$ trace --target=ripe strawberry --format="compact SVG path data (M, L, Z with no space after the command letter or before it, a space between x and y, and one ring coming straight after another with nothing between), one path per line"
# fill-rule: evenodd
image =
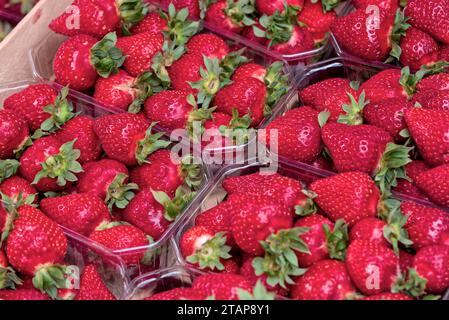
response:
M78 161L82 164L90 161L94 161L99 159L101 152L100 142L93 129L94 120L89 116L79 115L65 123L60 130L56 132L55 137L63 143L69 142L75 139L74 148L80 150L80 155Z
M366 100L372 104L381 102L387 99L396 98L408 98L411 94L406 89L401 83L405 83L409 75L404 68L401 72L401 70L395 69L387 69L376 74L366 81L362 83L359 89L360 93L364 91L366 95Z
M200 293L190 288L177 288L169 290L154 294L151 296L144 299L145 300L204 300L207 298L206 295Z
M365 240L389 247L390 245L386 238L385 238L383 233L384 229L387 225L383 220L374 217L365 218L360 220L352 227L349 235L351 242L357 240Z
M20 172L23 177L34 185L36 189L43 192L48 191L56 191L68 188L78 178L74 175L83 171L82 167L77 161L80 155L80 151L73 148L75 140L64 144L54 137L49 136L35 140L33 145L24 152L20 159Z
M449 187L448 183L449 175L449 164L445 164L422 173L418 176L415 182L419 189L432 201L437 204L444 206L449 206Z
M439 61L438 43L428 34L416 28L411 27L406 32L406 36L402 38L400 44L401 50L400 61L402 65L409 66L412 72L418 71L423 66L430 66Z
M440 74L431 75L419 81L417 85L416 84L416 89L420 92L431 90L449 90L449 73L438 73Z
M395 13L399 7L399 1L397 0L353 0L353 5L358 9L365 9L370 6L374 5L387 12L391 12Z
M114 222L102 226L90 234L89 238L93 241L112 251L118 251L132 248L145 247L151 244L153 241L150 237L146 236L144 232L134 226L123 224L119 222ZM146 252L143 250L139 250L125 255L122 254L122 258L127 265L138 265L141 263L145 264Z
M429 245L438 244L443 234L449 231L449 215L444 211L410 202L402 202L401 207L404 214L409 216L405 226L413 243L413 249L418 250Z
M18 151L25 145L29 138L29 131L26 122L14 112L10 110L4 109L0 109L0 122L2 125L0 129L0 159L6 159L14 157L14 153Z
M321 133L321 129L318 122L318 111L306 106L293 109L288 111L282 116L277 118L266 127L266 131L259 132L259 140L264 142L269 147L272 140L277 139L278 143L277 148L277 153L282 156L292 160L308 163L315 161L322 150Z
M161 4L162 8L168 8L169 4L173 4L176 10L180 10L184 8L188 8L188 15L189 19L194 20L198 20L200 17L200 9L199 2L195 0L161 0Z
M336 221L343 218L349 226L353 226L358 221L364 218L371 217L376 217L380 198L380 193L375 184L368 175L360 172L348 172L339 174L327 178L318 180L312 183L309 190L316 194L314 200L317 204L332 221Z
M205 16L205 21L218 28L228 31L238 33L242 30L245 25L247 26L253 23L249 16L256 10L250 0L221 0L210 5L207 9Z
M343 262L332 260L323 260L317 262L309 268L307 272L303 276L298 278L290 293L291 298L297 300L344 300L350 298L356 293L345 265Z
M321 2L314 2L310 0L307 0L298 16L298 20L300 24L305 26L312 34L315 42L319 42L324 40L326 36L330 29L330 27L333 22L337 17L336 12L332 11L324 11Z
M356 240L351 242L348 248L346 258L346 267L355 285L363 294L370 295L379 294L386 291L390 291L392 285L398 274L399 264L399 260L392 250L386 247L367 240Z
M418 188L415 183L418 175L430 169L428 165L423 161L415 160L408 164L404 167L406 175L408 176L411 181L406 180L402 179L398 181L398 185L393 189L397 192L412 196L416 198L427 198Z
M13 268L22 273L29 276L33 276L33 282L35 287L43 292L47 293L50 297L55 298L57 293L55 288L65 288L67 285L65 279L65 266L61 265L66 254L67 250L67 240L61 228L54 222L49 219L39 210L27 205L18 208L17 212L17 216L14 221L14 226L7 236L7 241L6 252L10 263Z
M163 18L159 12L150 12L138 23L133 26L130 30L131 34L135 35L136 34L143 33L147 32L157 34L162 32L167 29L167 21Z
M234 72L232 76L232 81L238 81L242 80L246 78L254 78L259 80L264 83L265 82L265 78L267 74L267 70L262 66L256 63L247 63L237 68Z
M43 293L36 289L18 289L14 290L0 290L0 300L50 300L49 296L47 294Z
M227 201L224 201L212 208L199 214L195 219L195 226L201 226L206 227L210 230L215 234L222 232L226 237L226 243L231 246L235 245L235 242L232 236L231 227L232 217L228 209L228 205Z
M100 140L103 149L108 157L130 166L144 163L149 155L158 149L167 147L169 143L160 139L164 133L152 133L153 124L150 125L144 115L140 114L121 113L117 114L106 115L96 119L93 128Z
M430 90L426 91L421 91L417 93L413 96L413 102L418 102L421 107L425 109L430 109L444 111L449 111L449 90Z
M79 90L85 90L94 86L98 76L106 78L110 75L118 72L118 68L124 63L125 59L120 51L115 46L117 39L116 33L110 33L99 42L93 37L86 35L78 35L68 39L60 45L56 53L53 64L53 69L55 76L57 82L72 89Z
M409 19L409 23L415 27L420 29L428 33L436 39L449 45L449 0L433 0L427 1L411 0L407 2L405 13Z
M448 61L449 61L449 45L443 45L445 46L441 46L439 52L439 60Z
M102 200L93 194L85 193L81 193L51 198L46 198L41 200L40 205L41 210L52 220L65 227L83 235L88 236L98 227L104 223L110 222L110 214L108 209Z
M143 19L147 9L141 0L126 1L104 0L74 0L69 8L61 15L52 21L49 26L53 31L71 37L82 34L86 34L98 38L104 37L107 33L117 30L121 26L128 28L130 24L136 23ZM78 21L79 25L75 25L73 15L75 12L78 17Z
M174 196L177 189L184 183L191 188L195 189L201 185L203 178L203 171L201 165L197 163L193 157L187 156L182 159L178 159L177 156L168 150L159 150L148 158L147 163L133 169L130 175L130 180L138 185L142 189L151 189L164 192L170 196Z
M350 80L339 78L330 78L306 87L299 92L299 98L304 105L307 105L312 107L319 111L330 111L330 116L329 121L334 122L338 120L338 117L344 113L342 106L345 104L350 104L350 100L349 96L358 97L357 93L350 85Z
M250 283L243 276L235 274L229 273L223 273L221 274L210 274L202 275L197 278L193 281L192 288L199 293L207 297L212 296L217 300L238 300L238 289L241 289L252 292L252 288Z
M266 43L266 39L264 33L263 36L257 36L255 32L255 27L263 31L265 31L264 27L260 24L259 19L255 18L253 18L254 24L251 26L247 26L242 29L241 34L242 36L246 38L250 41L258 44L263 45Z
M189 52L183 55L170 66L167 70L171 81L171 85L173 89L177 90L188 91L192 91L192 86L191 88L190 82L196 82L201 80L200 68L205 69L204 58L201 53L194 52L190 53Z
M284 1L278 0L273 1L261 0L256 0L256 6L258 11L263 15L263 14L268 15L272 15L277 11L282 13L285 9L285 5L297 7L301 9L304 5L304 0L288 0Z
M192 37L187 43L185 47L189 53L200 54L207 57L211 59L216 58L222 60L225 56L229 54L230 50L228 46L224 40L218 36L214 34L210 33L204 33L202 34L198 34Z
M403 250L400 250L399 253L399 260L400 268L401 272L405 272L411 267L412 267L414 255L411 254Z
M125 165L117 161L108 159L103 159L96 162L89 162L84 165L84 172L79 175L79 181L76 187L77 192L82 193L88 193L92 194L106 202L109 208L115 206L122 209L126 207L134 195L133 190L139 189L136 184L128 183L128 170Z
M0 185L0 193L9 197L12 201L16 203L20 200L24 200L28 199L32 203L37 203L37 199L36 196L37 192L35 188L26 180L16 175L15 175L3 181Z
M361 300L397 300L395 301L402 300L412 300L414 299L405 294L401 293L397 293L385 292L386 293L382 293L362 298Z
M308 29L298 26L294 26L291 31L292 32L287 33L288 38L286 37L284 41L279 40L275 37L272 39L267 39L266 44L274 51L285 55L294 54L310 51L314 49L314 41L313 36ZM266 28L270 28L268 26L262 25Z
M413 108L405 112L405 118L410 134L414 141L421 155L428 164L432 166L438 166L449 162L449 138L448 134L449 130L449 114L445 111L431 110L419 108Z
M90 264L91 265L86 266L81 274L79 291L76 296L74 300L117 300L114 296L109 290L94 265Z

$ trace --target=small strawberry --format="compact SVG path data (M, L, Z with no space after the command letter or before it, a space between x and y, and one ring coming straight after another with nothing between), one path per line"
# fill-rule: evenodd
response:
M192 288L199 293L207 297L213 296L217 300L238 300L238 289L246 290L252 292L252 287L248 280L246 280L243 276L235 274L229 273L225 273L221 274L212 274L202 275L197 278L193 281Z
M343 300L348 299L355 295L355 290L345 265L343 262L332 260L323 260L317 262L309 268L305 274L297 279L295 284L292 288L290 295L291 298L297 300Z
M29 131L26 122L14 112L12 110L2 109L0 111L0 122L2 125L0 131L0 159L5 159L12 158L16 152L17 152L26 144L29 139Z
M17 285L18 286L22 285L22 280L18 277L13 269L9 266L9 263L7 258L5 254L1 249L0 251L0 293L5 289L15 289Z
M195 226L201 226L206 227L210 230L215 234L219 233L223 233L226 238L226 243L231 246L235 245L235 242L232 236L231 225L232 220L232 216L228 208L228 201L224 201L212 208L199 214L195 219Z
M218 60L222 60L225 56L229 54L230 50L227 44L223 39L216 35L211 33L205 33L201 34L198 34L192 37L187 43L185 47L189 53L201 54L211 59L217 58Z
M428 34L416 28L411 27L406 32L406 36L402 38L400 44L401 50L400 61L402 65L409 66L412 72L418 71L423 66L430 66L439 61L438 43Z
M59 224L80 234L88 236L98 227L104 223L110 222L110 214L108 208L100 198L92 194L84 193L86 194L81 193L51 198L46 198L41 200L40 205L41 210L51 219Z
M351 242L348 248L346 258L346 266L351 278L356 286L363 294L370 295L378 294L386 291L390 291L391 287L398 275L399 264L399 260L392 250L386 247L367 240L356 240Z
M127 165L143 164L149 155L158 149L167 147L169 143L160 139L164 133L153 133L152 130L155 124L150 125L146 118L141 114L120 113L116 114L106 115L96 119L93 128L100 140L103 149L109 158L119 161Z
M55 76L57 82L72 89L79 90L85 90L94 86L99 76L106 78L110 75L118 72L118 68L123 65L125 58L120 51L115 46L117 39L116 33L110 33L99 42L93 37L86 35L78 35L68 39L60 45L56 53L53 64L53 68Z
M76 295L75 300L117 300L105 284L103 280L93 264L92 264L85 267L81 275L79 292Z
M445 164L434 168L422 173L417 177L415 182L419 189L432 201L437 204L444 206L449 207L449 164Z
M414 160L408 164L404 167L406 175L411 180L399 179L398 184L394 189L394 191L408 195L417 198L426 198L424 194L417 187L415 182L419 174L426 171L431 168L423 161L418 160Z
M236 33L240 33L240 32L244 26L248 26L254 24L250 16L254 13L255 9L252 2L248 0L221 0L214 3L212 3L207 9L205 16L205 21L215 27L228 31Z
M177 288L161 292L154 294L151 296L144 299L145 300L200 300L204 300L207 298L206 295L204 295L190 288Z
M386 293L382 293L374 295L369 296L361 299L362 300L394 300L396 301L401 300L412 300L414 299L405 294L401 293L397 293L385 292Z
M46 294L36 289L17 289L15 290L0 290L0 300L50 300L50 297Z
M361 240L365 240L370 241L375 243L389 247L389 243L383 234L383 229L387 226L386 222L385 222L380 219L372 217L368 217L370 218L365 218L360 220L351 228L350 237L350 241Z
M306 0L303 8L298 16L298 20L300 24L305 26L312 34L315 42L320 42L325 40L326 35L329 31L330 27L333 22L337 17L336 12L332 11L324 11L322 5L320 1L316 1Z
M282 13L285 9L285 5L292 6L294 6L300 9L304 6L304 0L287 0L283 1L279 0L272 1L262 0L256 0L256 7L258 11L262 14L268 15L272 15L277 11Z
M30 202L36 204L37 202L37 196L36 198L37 191L28 181L16 175L15 175L3 181L0 185L0 193L3 195L8 197L13 203L17 204L22 200L27 200L24 202Z
M75 140L64 144L54 137L49 136L37 139L33 145L24 152L20 159L20 172L23 177L34 185L38 191L56 191L68 188L73 182L77 180L76 174L84 171L77 160L80 155L80 151L73 148Z
M124 208L134 196L133 190L139 189L137 185L128 182L128 170L125 165L117 161L108 159L103 159L96 162L89 162L84 165L84 172L79 175L79 181L76 188L77 192L82 193L91 193L107 203L109 208L115 206L119 208Z

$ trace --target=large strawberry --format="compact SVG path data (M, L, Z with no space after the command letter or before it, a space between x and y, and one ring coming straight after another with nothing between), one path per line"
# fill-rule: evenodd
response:
M418 160L414 160L405 166L405 172L409 180L404 179L400 179L397 186L393 190L400 193L406 194L412 196L416 198L427 198L417 187L415 182L419 174L420 174L430 169L430 168L424 161Z
M80 287L78 292L76 295L75 300L117 300L105 284L101 276L96 269L94 265L90 264L85 267L81 275L80 282Z
M164 133L153 133L152 131L154 124L149 123L143 114L138 114L123 113L107 115L96 119L93 128L100 140L103 149L109 158L120 161L127 165L134 165L144 163L149 155L158 149L167 147L169 143L160 139Z
M42 199L40 203L41 210L52 220L65 227L83 235L87 236L103 223L108 223L110 220L110 214L108 208L101 199L94 195L86 193L81 193L57 197Z
M357 288L363 293L367 295L372 295L381 293L390 290L398 275L399 265L399 260L392 250L386 247L370 241L364 240L356 240L351 242L348 248L346 258L346 266L351 277Z
M20 172L23 177L34 185L40 191L55 191L62 190L69 187L73 182L77 180L76 174L84 171L77 160L80 155L80 150L72 148L75 141L64 143L52 136L48 136L36 140L33 145L24 152L20 159Z
M26 122L14 112L10 110L0 109L0 122L2 125L0 129L0 159L8 159L13 157L15 153L21 149L25 145L29 138L29 132L28 127Z
M248 0L221 0L210 5L207 9L205 16L205 21L220 29L232 32L239 33L245 25L246 26L251 25L253 22L250 16L255 10L252 2Z
M71 5L67 8L65 12L51 22L49 26L54 32L73 37L77 35L84 34L90 35L97 38L101 38L108 33L116 30L120 27L127 29L133 24L137 23L143 19L148 10L142 0L74 0Z
M240 275L229 273L224 273L222 274L211 274L203 275L197 278L193 281L192 288L196 291L208 297L213 296L217 300L238 300L238 289L241 289L252 292L252 287L248 280L244 277Z
M116 33L110 33L99 42L93 37L86 35L80 35L70 38L63 42L56 52L53 64L53 68L56 80L58 83L76 90L85 90L94 86L99 76L106 78L111 74L117 73L120 66L124 63L125 59L120 51L115 46L117 39Z
M406 31L406 36L402 38L400 44L401 50L400 61L402 65L409 66L412 72L418 71L423 66L431 66L440 60L439 57L439 50L438 43L428 34L416 28L412 27Z
M415 182L419 189L431 200L437 204L449 207L449 186L448 182L449 176L449 164L445 164L438 167L429 170L418 175Z
M291 298L297 300L344 300L349 299L355 295L356 291L352 283L345 265L343 262L332 260L324 260L316 262L313 266L312 265L303 276L298 278L290 293Z
M101 199L112 209L114 205L118 208L125 208L134 196L133 190L139 189L137 185L132 183L128 183L128 177L129 173L127 167L123 164L117 161L108 159L103 159L98 161L86 163L84 166L84 172L79 175L79 180L75 190L80 193L90 193Z

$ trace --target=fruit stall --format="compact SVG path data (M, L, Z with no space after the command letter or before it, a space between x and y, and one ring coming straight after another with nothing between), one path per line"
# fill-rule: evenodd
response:
M30 1L0 0L0 300L449 300L449 0L338 0L50 0Z

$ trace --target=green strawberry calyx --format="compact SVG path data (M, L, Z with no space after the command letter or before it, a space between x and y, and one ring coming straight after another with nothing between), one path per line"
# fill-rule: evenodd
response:
M410 19L405 16L402 10L398 9L396 13L393 28L390 37L392 48L390 52L390 57L386 61L386 63L389 63L395 60L395 59L399 61L400 57L402 53L402 50L399 44L402 38L406 36L406 31L412 26L406 22Z
M348 226L343 219L339 219L335 222L333 230L331 230L328 224L323 224L323 230L325 234L327 246L330 258L339 260L344 261L346 256L346 250L349 244Z
M324 14L326 12L327 12L331 11L340 5L341 1L342 0L311 0L311 2L315 4L321 2L322 4Z
M221 69L219 76L220 82L224 84L229 84L232 76L236 69L243 64L249 62L249 59L244 54L246 48L242 48L240 49L229 53L220 61L219 65Z
M192 106L192 111L189 112L186 124L186 130L192 140L196 143L200 141L205 129L203 125L207 120L213 119L213 113L216 109L216 107L209 108L203 107L199 107L197 100L193 94L189 94L187 97L187 103Z
M301 217L304 217L312 215L316 213L317 211L317 207L313 199L317 198L317 194L309 190L302 190L302 192L306 197L305 201L295 206L295 214Z
M194 253L186 258L186 261L192 264L199 265L199 269L204 269L217 270L221 271L225 269L225 268L222 262L223 259L229 259L233 257L229 254L231 247L226 245L226 237L225 232L219 232L213 237L202 244L200 248L196 249Z
M3 160L0 160L0 183L16 174L20 165L19 161L18 161L14 159L7 159Z
M58 299L58 289L71 289L72 286L69 280L71 275L70 271L68 266L57 264L53 265L44 265L39 267L34 276L32 280L34 287L54 299Z
M197 190L201 186L204 181L204 172L203 167L201 161L192 155L185 155L181 160L180 172L184 182L190 189Z
M263 284L261 280L259 279L254 287L252 292L247 291L240 288L237 289L237 293L239 298L239 300L275 300L276 295L277 294L273 292L269 292Z
M20 285L23 283L22 281L17 275L15 271L12 267L4 267L0 266L0 290L5 289L15 289L16 285Z
M400 203L395 205L396 201L393 199L393 205L387 205L389 208L389 212L385 220L387 224L383 229L383 236L392 246L396 255L399 256L399 243L406 247L411 247L413 243L410 239L407 231L404 227L407 222L408 218L407 216L403 214L400 208Z
M416 88L417 84L430 72L427 70L422 68L414 74L412 74L409 67L408 66L401 69L401 75L400 80L399 82L404 89L410 99L414 94L415 94L417 90Z
M77 160L80 156L80 151L73 148L76 139L62 145L59 149L59 153L49 156L45 161L41 163L42 170L37 173L32 183L33 184L37 184L42 178L46 178L57 179L57 186L65 186L67 183L67 181L72 182L77 181L76 173L84 172L80 164Z
M147 248L141 261L142 264L148 266L152 265L154 262L155 255L155 251L151 245L155 242L153 238L151 236L147 235L146 237L148 241L148 244L149 248Z
M117 35L114 31L106 35L103 39L95 44L91 49L91 53L90 57L91 63L94 67L99 75L104 78L108 78L112 74L118 73L119 69L123 64L126 58L120 49L116 47Z
M109 186L106 195L105 202L108 206L109 209L112 209L114 206L120 209L124 209L135 196L133 190L138 190L138 185L134 183L125 183L128 179L128 175L119 172Z
M250 0L240 0L236 1L232 0L226 0L226 5L223 11L224 11L225 15L230 19L232 23L239 27L255 25L255 21L250 17L255 13L255 9L254 2Z
M163 90L160 79L158 79L154 73L148 71L142 73L135 81L132 88L136 89L137 96L134 100L128 107L128 112L131 113L136 114L140 112L142 106L148 98L154 94L159 92Z
M363 111L365 106L369 104L369 100L365 100L366 95L364 90L360 95L358 101L356 99L352 94L348 93L347 94L350 100L350 104L342 104L342 108L345 114L339 116L338 122L350 125L356 125L363 124Z
M240 116L238 111L235 107L232 110L232 118L228 125L222 125L218 128L221 135L227 137L231 139L235 142L246 142L250 139L251 131L249 130L252 120L249 113L241 117Z
M187 192L182 186L177 189L175 193L175 196L172 200L165 192L152 190L151 191L155 200L164 207L165 211L165 215L164 216L166 220L171 221L175 221L178 216L183 212L193 199L196 195L196 192Z
M145 18L149 10L148 5L141 0L117 0L117 5L122 23L122 31L124 35L130 35L130 28L135 24L136 24Z
M289 76L283 70L284 66L282 62L278 61L273 63L268 67L264 80L267 90L266 101L266 105L264 109L264 116L269 116L272 112L272 108L290 89L289 80Z
M137 160L139 165L146 163L148 163L147 159L149 155L160 149L165 149L170 145L170 141L160 139L165 135L165 132L161 132L153 133L153 129L157 122L153 122L148 128L145 133L145 137L137 142L136 155Z
M424 300L434 300L439 298L439 296L427 296L426 290L427 280L419 275L416 269L412 268L408 268L407 272L401 273L397 278L395 282L392 287L392 293L403 293L408 295L414 298L420 298Z

